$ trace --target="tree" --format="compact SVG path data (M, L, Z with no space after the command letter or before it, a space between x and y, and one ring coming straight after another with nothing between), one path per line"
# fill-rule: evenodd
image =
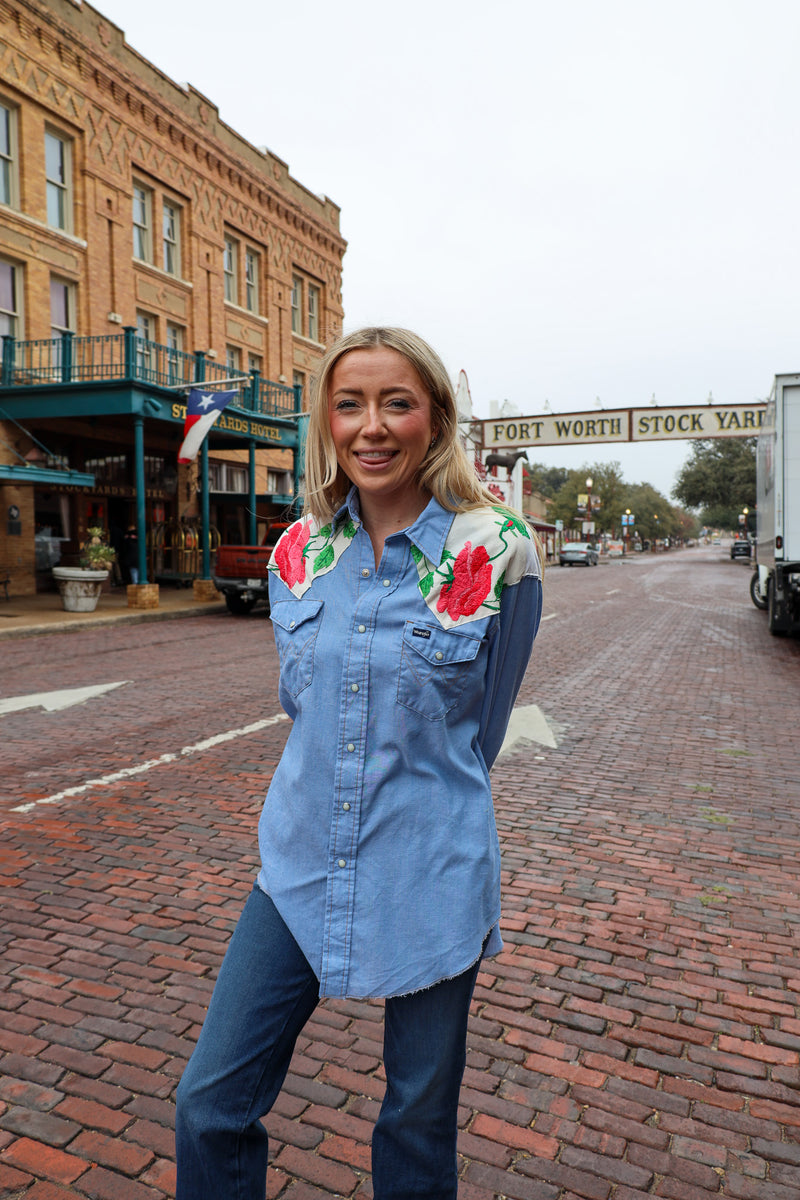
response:
M578 512L578 496L587 493L586 479L592 477L591 499L592 509L591 517L595 524L596 533L608 531L619 522L619 515L624 509L625 486L619 462L603 464L587 465L578 470L568 471L566 479L558 491L548 511L549 520L562 519L565 529L578 528L586 514Z
M745 505L754 510L756 501L756 438L701 439L693 443L691 457L678 474L674 494L679 501L691 509L700 510L700 516L705 524L723 528L737 528L739 515Z
M566 481L570 473L566 468L548 467L540 463L523 463L523 472L530 481L532 490L552 500Z

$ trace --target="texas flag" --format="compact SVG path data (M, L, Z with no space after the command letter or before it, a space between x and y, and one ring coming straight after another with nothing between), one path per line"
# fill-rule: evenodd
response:
M222 411L236 395L236 391L222 391L206 392L195 388L189 392L184 429L184 439L178 453L178 463L185 464L194 461L204 439Z

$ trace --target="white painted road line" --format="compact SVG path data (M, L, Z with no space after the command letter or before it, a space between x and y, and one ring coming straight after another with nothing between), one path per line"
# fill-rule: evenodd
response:
M503 744L500 751L501 755L506 754L513 750L519 741L532 741L551 748L557 748L557 743L546 717L538 705L519 706L513 710Z
M50 712L59 711L81 703L124 685L131 681L121 681L112 683L12 697L0 700L0 715L23 710L28 708L41 707Z
M82 794L91 788L107 786L144 773L158 766L176 761L182 757L208 750L220 744L261 730L276 723L289 719L285 713L280 713L245 726L215 735L202 741L183 748L179 752L165 754L137 765L90 780L47 797L26 803L12 808L12 812L27 812L41 805L47 805Z

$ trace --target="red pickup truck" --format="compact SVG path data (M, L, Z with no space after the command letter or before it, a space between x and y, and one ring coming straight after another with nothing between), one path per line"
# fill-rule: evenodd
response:
M236 615L247 615L261 599L269 610L267 568L273 549L283 531L288 527L288 522L274 522L267 529L260 546L221 545L217 548L213 580L216 587L224 596L229 611Z

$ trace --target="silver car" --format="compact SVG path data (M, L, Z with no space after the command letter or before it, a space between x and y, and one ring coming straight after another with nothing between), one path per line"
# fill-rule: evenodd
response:
M598 566L598 553L592 544L584 542L565 543L561 548L559 554L560 566L580 564L588 566Z

